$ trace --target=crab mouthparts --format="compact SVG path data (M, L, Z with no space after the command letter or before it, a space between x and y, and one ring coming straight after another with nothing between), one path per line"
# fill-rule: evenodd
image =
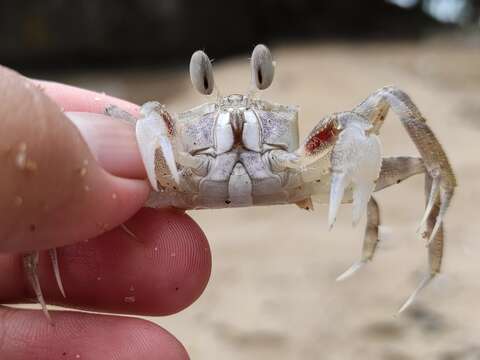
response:
M242 142L242 138L243 128L245 120L242 113L239 111L236 111L232 112L230 117L230 121L234 135L234 143L240 146Z

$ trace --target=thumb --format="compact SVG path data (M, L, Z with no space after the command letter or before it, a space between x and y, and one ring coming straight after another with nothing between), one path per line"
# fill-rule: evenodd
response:
M125 156L125 151L132 153L130 164L139 159L133 135L121 137L115 146L122 149L121 140L126 145L122 152L104 155L112 150L109 146L97 146L95 157L77 128L42 91L26 79L11 70L0 67L0 213L2 217L0 224L0 252L9 251L13 252L48 248L65 245L96 236L122 223L140 209L148 196L149 188L145 181L118 177L112 174L128 175L128 171L120 166L121 162L115 156ZM121 122L110 121L112 132L107 132L100 117L96 123L106 136L129 131ZM88 130L81 131L87 137L95 137L95 124L90 121ZM81 129L81 115L75 120ZM106 171L96 159L105 163Z

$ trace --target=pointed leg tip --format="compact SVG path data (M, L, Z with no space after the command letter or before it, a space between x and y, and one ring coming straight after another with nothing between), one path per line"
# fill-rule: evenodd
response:
M348 270L338 276L335 280L337 282L341 282L352 276L354 274L346 274Z
M427 239L427 242L426 240L425 246L427 249L430 248L431 244L432 245L434 238L430 237L432 238Z
M399 309L395 315L395 317L398 317L412 304L413 300L413 299L408 298Z
M63 297L66 298L66 294L64 288L60 272L58 260L57 250L58 249L54 248L49 250L50 258L51 258L54 275L57 283L57 285Z
M41 299L39 298L37 299L39 302L43 313L50 325L54 326L54 322L47 307L46 303L44 300L43 295Z
M442 224L443 219L439 218L437 218L437 220L432 231L428 240L427 245L428 246L433 242L438 232L439 231Z
M60 277L58 277L57 280L57 285L61 294L65 299L67 298L66 293L64 289L62 281Z
M420 285L407 299L402 305L397 312L397 316L399 316L413 304L419 292L423 287L424 286L420 287Z
M44 310L43 308L43 313L47 319L48 322L51 326L55 326L55 324L51 316L50 315L49 311L45 308Z
M122 229L124 231L130 236L135 239L137 239L137 237L125 224L121 224L120 226Z
M422 229L424 228L424 224L422 223L420 223L417 228L416 230L416 234L419 235L423 234L422 233Z
M328 221L328 230L331 231L332 231L333 228L336 220L336 218L330 218Z
M365 260L361 260L355 263L349 268L344 272L336 278L336 282L340 282L345 280L352 276L366 265L367 262Z
M68 298L67 297L67 293L66 295L65 290L63 287L63 284L61 287L59 284L58 288L60 289L60 293L61 293L64 299Z
M424 277L420 283L414 291L400 308L397 313L397 315L399 315L412 305L419 294L432 280L436 275L436 273L430 273Z
M154 191L158 192L159 190L157 178L156 178L154 165L151 165L147 163L145 163L145 167L147 174L148 179L151 187Z

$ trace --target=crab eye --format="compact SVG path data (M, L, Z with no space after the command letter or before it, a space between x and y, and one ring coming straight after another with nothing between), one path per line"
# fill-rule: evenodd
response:
M195 89L202 94L206 95L210 95L213 91L214 85L213 72L211 63L208 57L205 52L199 50L194 52L191 58L189 68L191 81Z
M259 44L254 48L251 59L252 76L254 80L256 87L261 90L268 88L271 84L273 80L274 74L274 65L273 61L272 56L269 49L263 44Z

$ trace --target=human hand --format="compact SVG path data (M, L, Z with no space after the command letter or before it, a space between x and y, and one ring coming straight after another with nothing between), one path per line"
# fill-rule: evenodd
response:
M38 272L47 303L93 311L148 315L165 315L175 313L187 307L201 295L208 281L211 267L211 256L207 240L198 225L182 211L142 209L150 190L136 143L133 127L121 121L101 115L106 105L114 104L133 114L138 114L138 106L112 97L56 83L30 80L0 66L0 215L0 303L19 303L35 297L22 268L21 252L58 247L60 269L67 297L63 298L57 287L49 259L42 253ZM69 311L52 311L53 327L48 323L41 311L0 307L0 359L187 359L188 355L182 345L169 333L156 325L140 319ZM136 239L118 227L123 223L136 234Z

